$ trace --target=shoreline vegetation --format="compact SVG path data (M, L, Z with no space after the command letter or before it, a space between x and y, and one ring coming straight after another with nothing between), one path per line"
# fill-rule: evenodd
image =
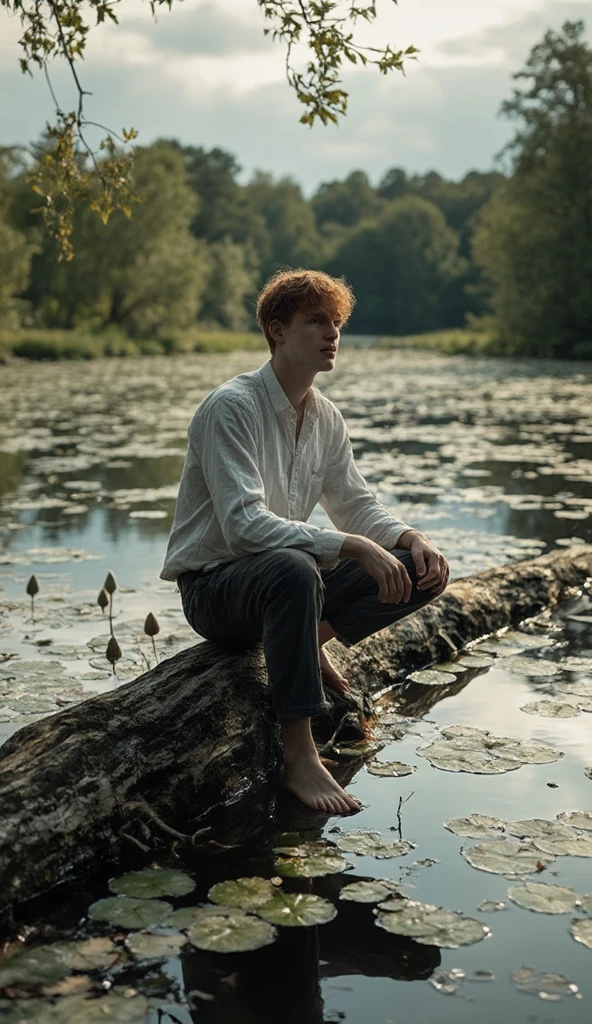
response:
M123 332L108 331L96 333L73 330L30 329L11 332L0 332L0 365L18 359L37 361L80 360L194 353L212 354L246 350L265 350L267 345L259 332L245 332L196 330L149 339L128 338ZM343 348L367 347L415 349L431 351L448 355L503 355L496 350L494 334L490 331L458 328L404 336L378 336L344 335L342 340Z

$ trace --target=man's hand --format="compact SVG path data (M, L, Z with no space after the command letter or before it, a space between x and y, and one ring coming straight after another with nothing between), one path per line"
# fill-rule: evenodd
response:
M450 569L447 560L430 541L420 536L416 536L411 543L410 549L418 575L417 589L423 591L429 591L436 597L443 592L449 580Z
M365 570L370 575L376 580L379 586L378 595L379 600L384 603L393 603L408 602L412 592L412 583L404 564L389 552L374 542L364 537L353 535L347 535L341 549L341 554L345 557L354 557Z

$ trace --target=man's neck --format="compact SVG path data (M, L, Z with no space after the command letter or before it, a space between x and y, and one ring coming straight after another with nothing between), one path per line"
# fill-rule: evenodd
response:
M276 359L274 354L270 361L275 374L281 386L294 409L298 412L302 411L307 394L313 384L315 376L314 372L297 368L287 365Z

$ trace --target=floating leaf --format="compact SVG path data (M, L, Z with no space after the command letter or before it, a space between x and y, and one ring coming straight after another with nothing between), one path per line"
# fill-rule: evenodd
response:
M398 761L390 762L386 762L370 761L366 766L368 771L373 775L382 776L403 777L411 774L417 770L417 766L411 766Z
M458 662L448 661L446 662L442 662L432 666L432 671L444 672L455 675L455 676L463 673L467 669Z
M377 924L388 932L409 937L422 944L453 948L478 942L490 935L490 929L479 921L440 907L406 899L393 898L377 907Z
M384 859L406 855L416 845L404 840L384 841L379 833L373 832L360 832L344 835L337 840L337 846L342 850L364 856L373 856L379 859Z
M115 894L146 899L156 898L162 896L182 896L194 891L196 884L194 880L184 872L173 869L149 868L130 873L109 880L109 887Z
M0 967L0 988L16 985L22 985L35 986L52 984L65 976L70 971L59 953L50 946L40 946L31 948L25 948L4 959Z
M352 866L342 857L335 853L322 854L303 857L279 857L275 862L274 868L280 876L288 878L301 877L321 877L342 872Z
M579 708L570 704L560 703L557 701L543 699L521 706L520 710L528 714L537 715L553 718L570 718L577 717L580 713Z
M454 995L460 992L462 987L461 983L466 977L464 970L460 968L453 968L448 970L444 969L437 970L429 977L428 982L432 987L446 995Z
M473 727L452 725L441 730L441 738L418 748L417 753L421 756L427 757L433 766L448 771L482 774L498 774L509 771L515 770L525 763L549 763L563 757L562 752L541 743L521 741L506 737L496 737L488 731Z
M571 924L569 930L573 938L578 942L592 949L592 918L588 918L584 919L574 919Z
M552 855L542 854L530 844L526 844L510 839L502 839L489 841L460 851L471 866L492 873L518 875L536 873L539 869L539 863L546 867L553 863L555 859Z
M364 903L376 903L386 899L389 895L399 891L399 885L390 879L374 879L371 881L363 881L352 883L343 887L340 892L339 899L349 901Z
M220 906L206 907L196 908L193 922L187 930L190 941L196 948L225 953L249 951L261 948L274 942L276 938L276 931L269 924L238 909Z
M434 669L426 669L414 672L407 676L406 682L410 680L419 684L431 686L447 685L456 681L456 674Z
M291 844L274 847L274 852L283 856L300 857L325 856L336 852L336 848L335 844L326 842L327 841L307 841L298 843L294 845Z
M559 836L552 836L534 840L535 846L546 853L551 853L557 855L592 857L592 835L579 835L575 832L573 837L563 838Z
M77 942L58 943L49 948L53 949L71 971L90 971L98 969L108 969L121 955L109 937L95 937Z
M592 681L588 680L582 680L577 682L558 684L557 689L560 694L570 694L581 697L583 699L592 699Z
M522 992L535 994L548 1001L558 1001L565 996L573 996L579 993L578 986L570 981L563 975L551 972L538 972L529 967L524 966L512 972L511 977L517 989Z
M477 813L473 813L467 817L461 818L450 819L444 822L444 827L455 834L472 838L486 838L497 834L504 829L504 822L500 819Z
M161 923L171 914L173 909L170 903L160 900L152 900L122 896L104 898L89 906L88 915L95 920L102 920L121 927L132 929L139 929L151 927Z
M538 818L525 819L509 822L506 826L507 832L511 835L521 838L527 838L535 840L548 838L568 840L574 837L573 830L558 821Z
M526 633L518 630L510 630L500 637L501 644L510 644L517 643L526 648L533 649L537 649L548 646L551 646L554 642L553 638Z
M295 893L287 893L280 890L274 895L270 901L257 909L257 914L266 921L279 925L293 927L316 925L326 923L333 919L337 913L335 906L330 902L320 897L314 895Z
M246 911L254 910L271 899L276 890L276 886L268 879L260 877L246 877L219 883L213 886L208 893L208 898L214 903L236 908Z
M519 886L513 886L508 889L508 897L516 904L526 909L542 913L559 914L572 912L577 898L575 892L569 888L556 885L532 882L526 882Z
M592 830L592 811L586 811L576 810L563 812L557 815L557 820L562 822L571 827L584 830Z
M504 660L504 668L516 673L534 677L548 677L558 674L561 670L562 666L558 663L543 659L518 656L513 656Z
M467 668L481 669L482 668L488 668L495 664L495 659L485 654L481 655L471 654L463 654L459 660L459 664Z
M137 957L149 959L167 959L178 955L183 945L187 942L187 938L179 933L162 935L142 931L130 933L125 940L126 947Z
M578 897L578 901L579 907L584 913L592 914L592 893L584 895Z

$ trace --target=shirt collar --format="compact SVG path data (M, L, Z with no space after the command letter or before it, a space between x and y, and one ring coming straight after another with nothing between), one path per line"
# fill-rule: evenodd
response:
M271 361L269 359L260 369L260 375L262 379L270 401L273 408L276 413L281 413L289 409L294 411L293 407L283 389L271 365ZM306 404L306 409L315 415L317 411L317 407L315 391L312 386L307 395Z

